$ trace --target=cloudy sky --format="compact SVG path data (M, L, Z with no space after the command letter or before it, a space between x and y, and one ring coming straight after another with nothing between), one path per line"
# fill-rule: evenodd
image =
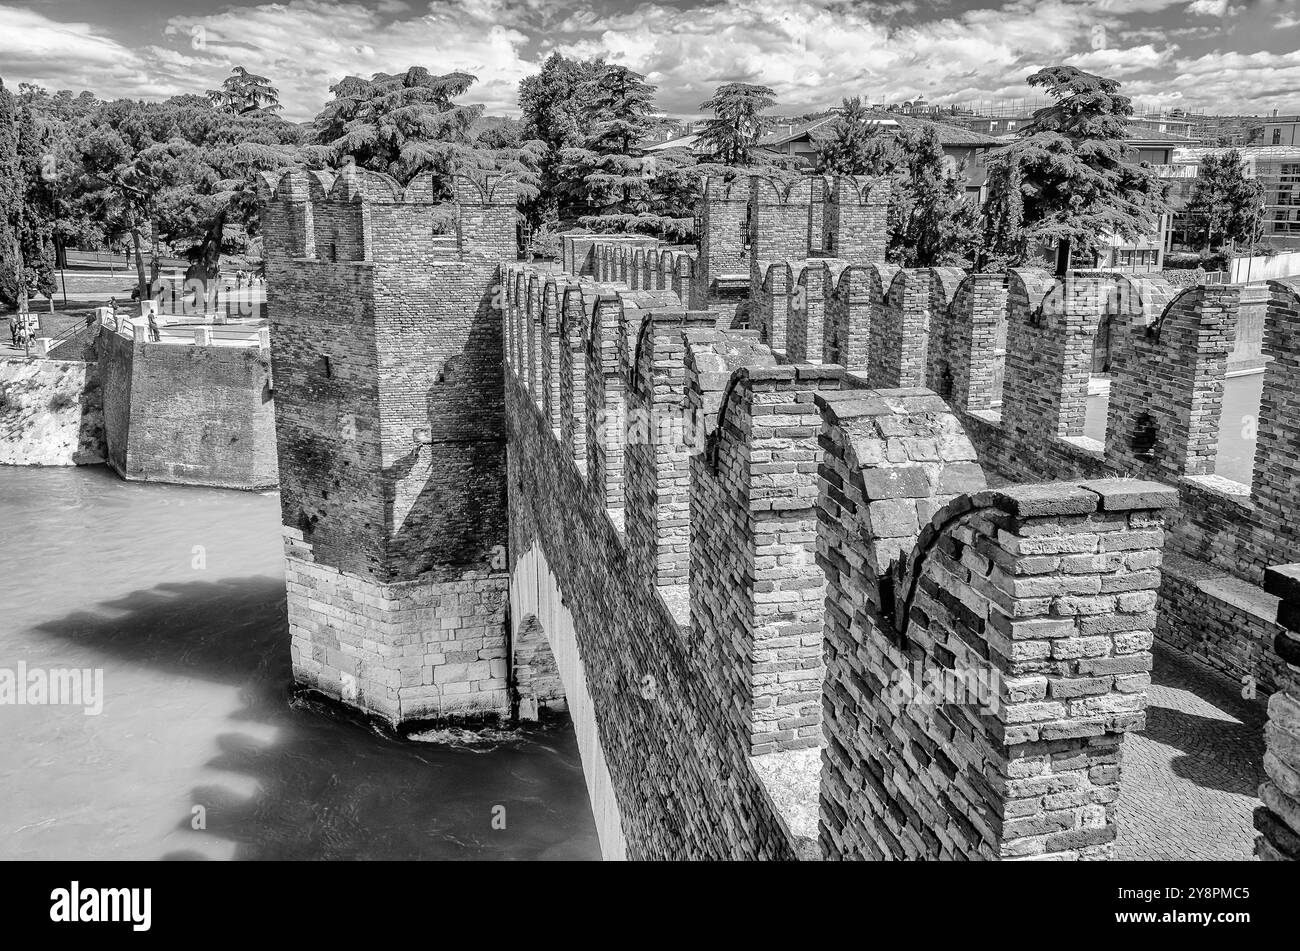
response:
M729 81L763 82L777 90L783 112L835 105L846 94L887 102L922 96L943 103L1024 97L1024 77L1044 64L1067 63L1120 79L1139 103L1227 110L1300 112L1300 0L885 0L739 0L711 3L670 0L360 0L354 2L219 0L0 0L0 75L10 86L26 80L54 89L90 89L102 97L154 98L214 88L235 64L269 76L280 88L287 118L310 119L329 96L328 85L349 73L395 72L417 64L435 71L465 70L480 78L468 100L485 103L490 112L517 114L515 88L553 49L569 55L603 56L645 73L659 88L658 103L665 112L690 116L715 85Z

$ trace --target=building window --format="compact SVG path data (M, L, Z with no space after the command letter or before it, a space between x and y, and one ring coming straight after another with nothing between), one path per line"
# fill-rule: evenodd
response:
M1281 129L1274 129L1272 133L1272 145L1281 145Z

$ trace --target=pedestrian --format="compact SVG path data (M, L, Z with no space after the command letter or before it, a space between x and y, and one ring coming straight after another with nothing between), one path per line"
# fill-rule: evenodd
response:
M18 345L18 335L19 319L17 314L9 316L9 324L11 335L11 343L16 349Z
M148 329L151 342L160 342L160 331L157 322L154 308L149 308L147 314Z

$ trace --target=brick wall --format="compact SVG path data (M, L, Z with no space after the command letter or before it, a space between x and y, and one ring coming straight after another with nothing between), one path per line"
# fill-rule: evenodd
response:
M503 407L505 295L499 283L499 263L515 256L515 185L502 176L454 179L453 228L436 227L431 177L419 176L404 189L383 175L348 167L338 174L291 172L262 186L283 518L291 577L301 576L301 587L290 587L291 631L299 647L295 670L298 681L394 720L507 712L505 428ZM315 655L321 645L354 664L322 663ZM541 362L530 350L531 380ZM381 617L372 617L375 599L382 604Z
M885 437L878 423L892 417L864 417L852 402L819 398L826 416L819 554L828 574L824 703L827 735L822 782L821 843L826 858L917 859L1053 857L1108 858L1115 838L1122 734L1142 726L1161 540L1159 505L1173 501L1173 493L1147 483L1063 484L981 492L958 497L925 518L943 497L936 481L908 488L900 478L886 483L873 459ZM855 552L857 537L880 537L871 510L888 504L898 540L865 560Z
M733 698L734 728L748 738L752 754L819 747L824 577L815 560L818 442L820 417L813 403L814 392L839 389L845 379L838 367L740 366L733 373L716 410L704 410L719 420L706 449L691 458L691 625L702 645L708 667L728 678L718 691ZM699 361L717 345L690 337L692 356Z
M1269 701L1265 740L1264 770L1267 778L1258 791L1263 804L1255 809L1254 822L1260 834L1256 842L1256 853L1260 859L1275 861L1300 861L1300 563L1272 567L1266 573L1265 588L1280 601L1276 619L1281 629L1277 636L1276 651L1286 667L1278 679L1278 688Z
M840 716L847 732L831 743L862 742L861 722L878 715L871 699L845 693L857 675L822 682L823 633L850 639L826 657L875 656L878 646L858 604L848 611L825 586L836 571L859 572L847 598L872 590L882 618L913 618L908 635L919 645L961 615L957 597L944 593L954 540L932 544L931 520L954 533L943 506L983 489L975 448L943 401L923 389L877 391L837 366L786 366L751 333L720 332L706 315L677 312L638 314L632 289L612 288L603 325L597 307L588 354L605 353L569 370L587 374L586 393L610 394L610 415L625 417L626 493L620 519L611 520L602 482L583 479L570 446L512 374L509 380L511 552L538 552L579 652L591 720L610 790L594 779L597 812L617 816L619 847L632 857L786 856L802 851L793 802L815 809L817 779L775 790L771 776L790 772L820 745L819 716ZM1160 505L1173 497L1156 485L1098 484L997 494L1003 513L989 544L1009 546L1000 557L957 554L970 604L1043 624L986 633L983 650L1004 649L1020 684L1001 709L1014 711L1011 727L970 712L971 723L988 733L976 759L940 732L908 754L933 765L926 782L972 791L968 810L986 810L966 827L938 799L933 851L997 857L1044 854L1106 858L1114 831L1119 734L1140 722L1158 580ZM874 798L857 767L831 766L835 745L824 753L837 785L822 785L822 821L842 830L822 844L833 857L863 854L912 805ZM1011 796L985 790L983 775L996 764L1013 782ZM819 531L842 519L835 554L812 552ZM952 663L952 637L933 650L938 663ZM826 476L851 451L854 474ZM899 715L916 725L926 718L922 704ZM687 571L677 563L679 538L690 546ZM868 589L862 571L893 581ZM690 509L682 514L678 489L689 489ZM1035 643L1012 649L1002 645L1032 635ZM620 390L602 390L609 379L628 384ZM1042 553L1059 542L1069 551Z

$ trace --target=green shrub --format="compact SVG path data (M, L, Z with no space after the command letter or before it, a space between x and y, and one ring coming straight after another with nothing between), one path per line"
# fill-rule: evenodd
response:
M49 410L56 412L61 411L77 405L79 400L65 391L58 391L49 399Z

